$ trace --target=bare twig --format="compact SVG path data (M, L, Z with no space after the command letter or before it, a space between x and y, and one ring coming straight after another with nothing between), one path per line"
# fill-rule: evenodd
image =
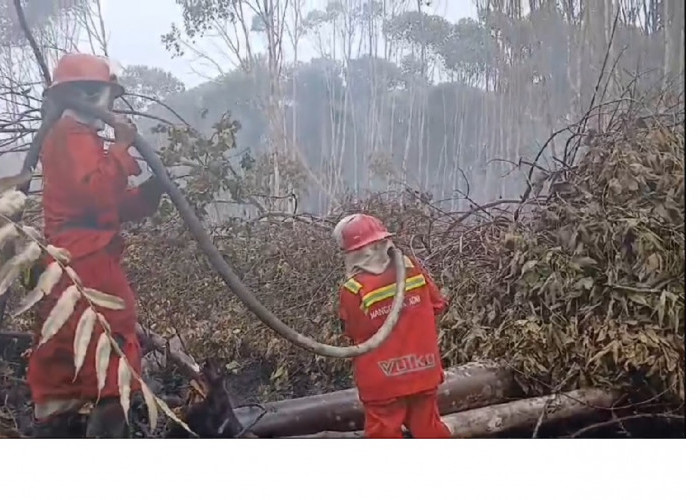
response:
M503 205L516 204L520 205L524 204L523 200L498 200L482 205L480 205L473 209L465 213L456 219L445 231L442 235L443 239L458 225L471 216L478 212L483 212L489 215L485 210ZM537 200L531 200L528 202L533 202Z
M539 430L544 420L546 414L550 405L558 398L558 394L556 393L551 395L551 396L543 406L543 408L533 431L532 439L536 439L538 436Z

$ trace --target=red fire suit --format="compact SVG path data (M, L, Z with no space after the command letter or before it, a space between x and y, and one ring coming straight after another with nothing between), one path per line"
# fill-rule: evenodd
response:
M400 319L389 338L377 349L354 359L353 364L355 381L365 410L365 436L369 438L402 438L401 425L405 424L415 438L450 438L450 432L441 420L437 404L437 388L444 379L438 344L436 316L445 309L446 303L430 276L409 258L405 257L407 272L404 305ZM381 274L361 273L348 280L341 289L339 314L344 323L345 334L358 344L370 338L381 326L390 310L396 290L396 273L393 267Z
M41 154L44 180L43 203L46 239L49 243L68 250L72 257L71 265L81 278L84 286L121 297L127 306L121 311L101 310L132 366L139 372L141 365L140 349L136 332L137 311L135 297L120 263L123 247L120 231L120 222L140 219L156 211L160 197L160 190L127 187L127 177L140 174L138 163L128 154L128 146L116 142L105 151L103 140L89 127L65 116L55 124L45 140ZM82 299L71 318L51 340L34 350L29 360L28 382L35 404L40 405L59 400L93 401L98 397L95 361L95 350L101 326L96 325L83 365L74 381L73 342L78 319L88 304ZM118 397L117 373L118 359L116 353L112 352L105 386L101 392L101 398ZM62 292L70 283L66 275L39 307L39 319L42 324ZM138 382L132 379L132 391L139 390Z

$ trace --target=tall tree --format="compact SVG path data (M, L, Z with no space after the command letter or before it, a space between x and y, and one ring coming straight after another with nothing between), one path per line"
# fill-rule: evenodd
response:
M125 68L121 76L120 80L130 95L128 99L131 105L138 110L144 110L155 100L161 101L170 96L185 91L185 84L168 71L159 68L142 65L132 65Z

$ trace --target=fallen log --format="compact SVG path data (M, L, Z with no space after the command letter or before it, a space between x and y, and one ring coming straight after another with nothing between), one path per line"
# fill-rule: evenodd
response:
M451 432L453 438L475 438L491 436L498 433L519 428L533 428L544 423L550 423L577 417L586 417L612 407L617 395L597 389L582 389L565 393L521 400L454 413L442 417ZM334 439L343 438L363 438L362 431L344 432L325 431L314 434L287 437L294 438Z
M356 388L319 395L281 401L265 404L266 414L251 429L258 437L278 437L310 434L322 431L350 431L362 429L364 425L363 409L358 397ZM471 363L446 370L445 382L439 387L438 400L441 413L446 414L491 405L505 401L514 394L515 386L512 375L509 370L492 363ZM236 409L235 414L244 426L259 414L254 409Z
M583 389L565 393L536 398L526 399L446 416L446 422L453 436L457 438L470 438L489 435L508 430L525 427L534 427L538 424L549 423L572 418L589 416L613 406L616 396L612 393L596 389Z

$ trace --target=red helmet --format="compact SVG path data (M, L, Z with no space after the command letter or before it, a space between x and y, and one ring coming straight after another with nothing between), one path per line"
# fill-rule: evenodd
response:
M107 58L90 54L83 54L75 53L65 55L59 60L54 70L53 77L53 82L50 88L53 88L68 83L90 82L97 83L103 83L112 86L115 98L121 96L124 92L124 88L117 82L117 70Z
M383 240L392 236L383 223L378 219L372 216L364 214L353 214L342 219L337 225L335 231L335 235L340 245L345 252L349 252L357 250L367 245Z

